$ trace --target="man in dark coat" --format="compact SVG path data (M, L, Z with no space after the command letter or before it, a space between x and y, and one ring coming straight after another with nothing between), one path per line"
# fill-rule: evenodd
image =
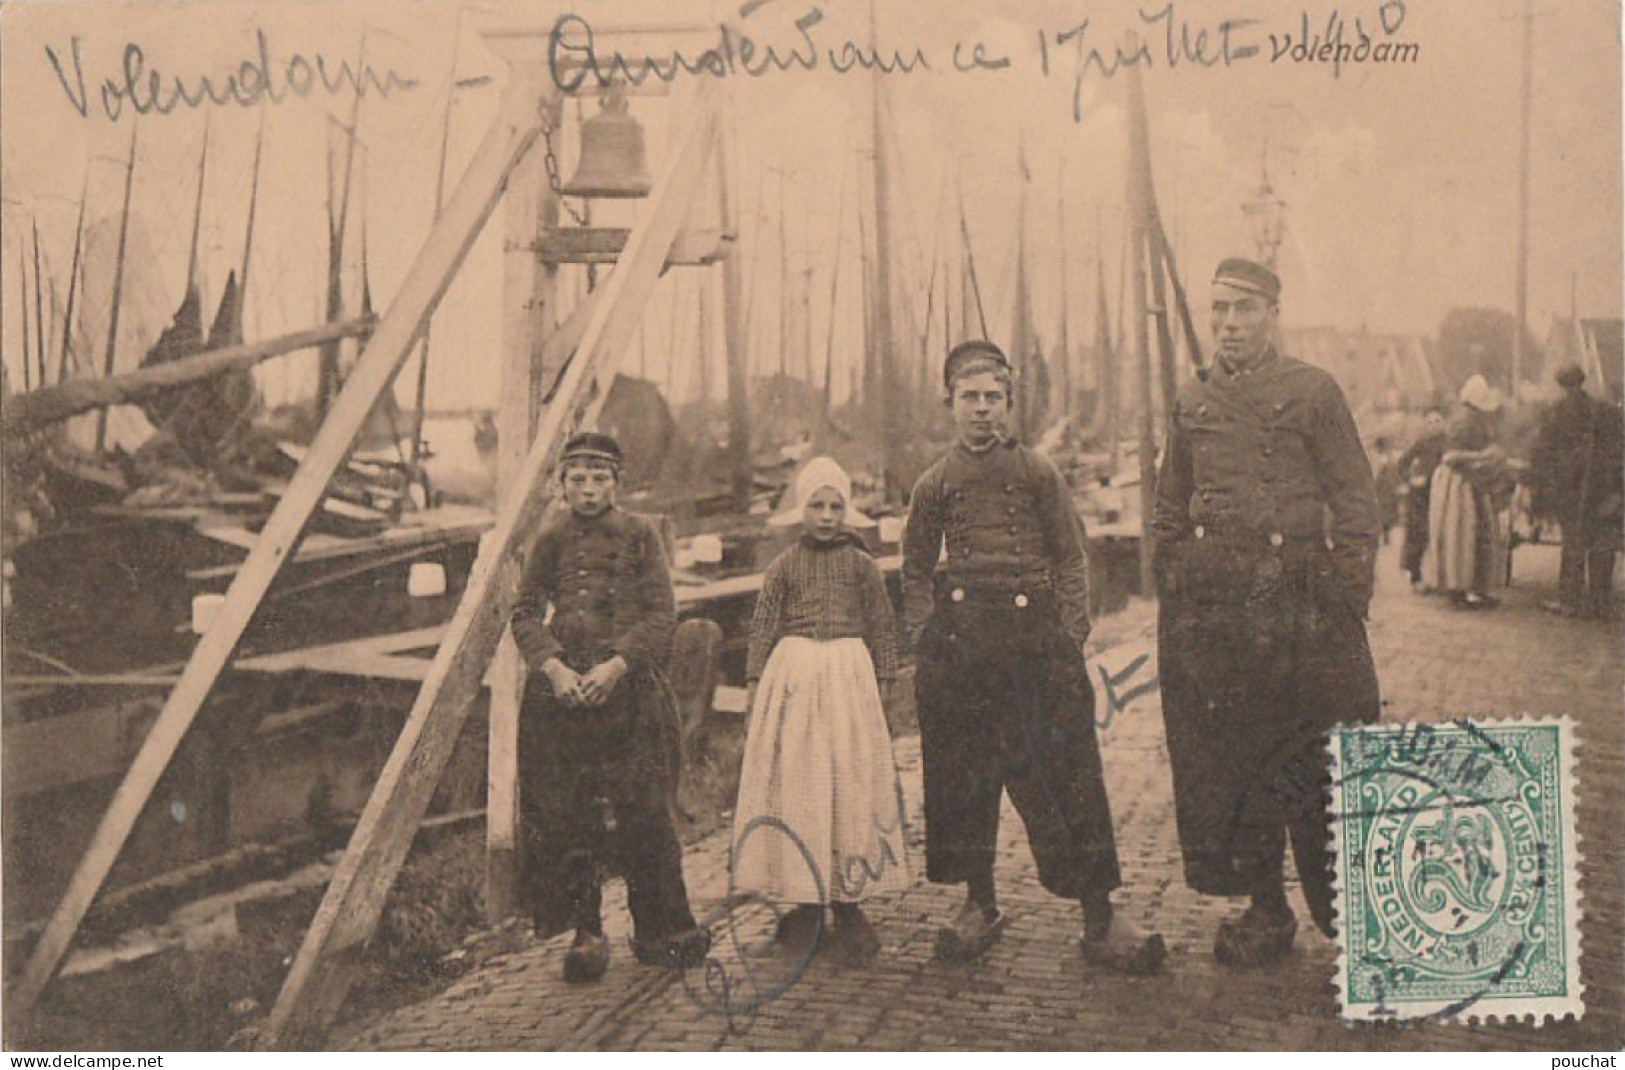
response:
M1006 789L1023 820L1042 884L1050 893L1081 901L1084 921L1083 953L1093 962L1131 974L1158 970L1167 954L1161 936L1140 931L1109 899L1121 880L1083 649L1090 632L1085 542L1063 478L1051 462L1005 434L1012 403L1012 366L997 346L979 341L957 345L945 361L944 382L959 441L914 484L903 546L903 613L906 639L917 651L916 695L924 772L927 876L932 882L967 884L967 899L955 919L938 933L937 956L958 962L977 958L991 946L1003 923L995 897L994 862L1001 798Z
M1284 889L1284 845L1290 840L1313 921L1332 935L1332 874L1327 816L1326 734L1337 722L1373 722L1380 714L1377 681L1365 633L1379 523L1372 473L1343 393L1327 372L1278 353L1273 341L1278 318L1279 278L1252 260L1230 259L1220 264L1213 283L1211 322L1219 349L1209 377L1185 384L1170 420L1152 527L1159 592L1159 651L1162 698L1186 881L1199 893L1252 898L1246 912L1222 922L1214 948L1221 961L1250 965L1272 964L1290 949L1297 926Z
M636 957L647 965L698 965L709 951L709 934L697 928L688 901L671 804L675 774L675 714L662 673L675 627L675 601L660 536L651 523L615 507L622 456L618 443L608 435L584 432L566 443L559 470L568 513L549 520L532 551L512 620L513 635L531 671L522 706L520 745L525 849L523 892L540 932L551 931L562 917L574 923L578 934L563 967L567 981L596 981L607 969L608 951L601 920L601 880L612 859L626 877ZM613 815L613 835L606 824L606 810Z
M1602 616L1608 612L1617 547L1621 507L1621 475L1617 464L1608 464L1609 444L1619 437L1618 416L1613 407L1586 394L1584 373L1579 366L1570 364L1559 370L1555 378L1565 392L1545 416L1531 461L1536 513L1558 519L1562 532L1558 604L1548 607L1567 616Z

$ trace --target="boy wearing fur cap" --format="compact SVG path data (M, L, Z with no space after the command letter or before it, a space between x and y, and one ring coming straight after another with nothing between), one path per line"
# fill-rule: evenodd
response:
M567 916L578 932L563 969L567 981L596 981L607 969L609 950L601 925L601 883L610 845L627 882L636 957L646 965L693 966L709 952L709 933L697 928L689 906L671 805L676 773L675 714L662 674L675 626L675 601L659 534L648 521L620 510L614 503L623 454L611 436L585 432L568 440L560 464L560 480L568 512L546 523L531 554L512 619L512 631L531 671L523 702L520 743L526 857L523 890L540 932ZM605 805L613 815L613 834L606 828Z
M938 933L937 956L960 961L975 959L993 945L1004 922L996 903L993 868L1001 795L1007 789L1025 824L1042 885L1054 894L1081 901L1084 917L1083 950L1090 960L1123 972L1146 973L1159 969L1167 953L1160 935L1146 934L1113 907L1109 895L1121 882L1094 718L1094 697L1083 655L1090 629L1085 545L1064 481L1051 462L1006 435L1014 378L1008 358L990 342L957 345L947 356L943 379L959 442L920 477L913 490L903 547L904 626L917 655L916 695L923 755L928 878L935 883L967 883L968 899L954 920Z

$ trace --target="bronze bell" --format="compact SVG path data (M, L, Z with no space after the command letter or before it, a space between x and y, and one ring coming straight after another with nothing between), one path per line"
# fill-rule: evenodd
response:
M639 198L649 196L652 183L647 171L644 135L640 123L629 114L626 97L620 87L613 87L603 98L600 113L582 123L580 155L574 175L560 192L571 196L595 198Z

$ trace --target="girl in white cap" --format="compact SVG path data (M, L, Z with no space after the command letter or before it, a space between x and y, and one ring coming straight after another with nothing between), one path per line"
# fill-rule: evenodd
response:
M850 478L833 459L817 456L797 477L793 506L769 521L778 526L802 525L802 537L768 567L753 616L747 668L751 717L734 824L731 890L760 893L781 912L775 937L788 948L810 956L824 936L824 904L834 909L834 942L852 962L865 961L880 949L880 941L858 904L876 894L904 890L910 883L904 850L902 799L881 692L889 689L897 669L896 621L878 567L849 529L875 523L852 507Z

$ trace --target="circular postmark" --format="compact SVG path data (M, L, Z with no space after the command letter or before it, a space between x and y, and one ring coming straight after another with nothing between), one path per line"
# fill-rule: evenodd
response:
M1573 816L1564 809L1568 748L1563 722L1482 725L1460 720L1435 725L1383 725L1340 728L1333 736L1339 774L1332 783L1340 916L1340 978L1345 1016L1357 1020L1452 1018L1481 1003L1495 1003L1498 1014L1553 1007L1577 994L1574 905L1564 875Z

